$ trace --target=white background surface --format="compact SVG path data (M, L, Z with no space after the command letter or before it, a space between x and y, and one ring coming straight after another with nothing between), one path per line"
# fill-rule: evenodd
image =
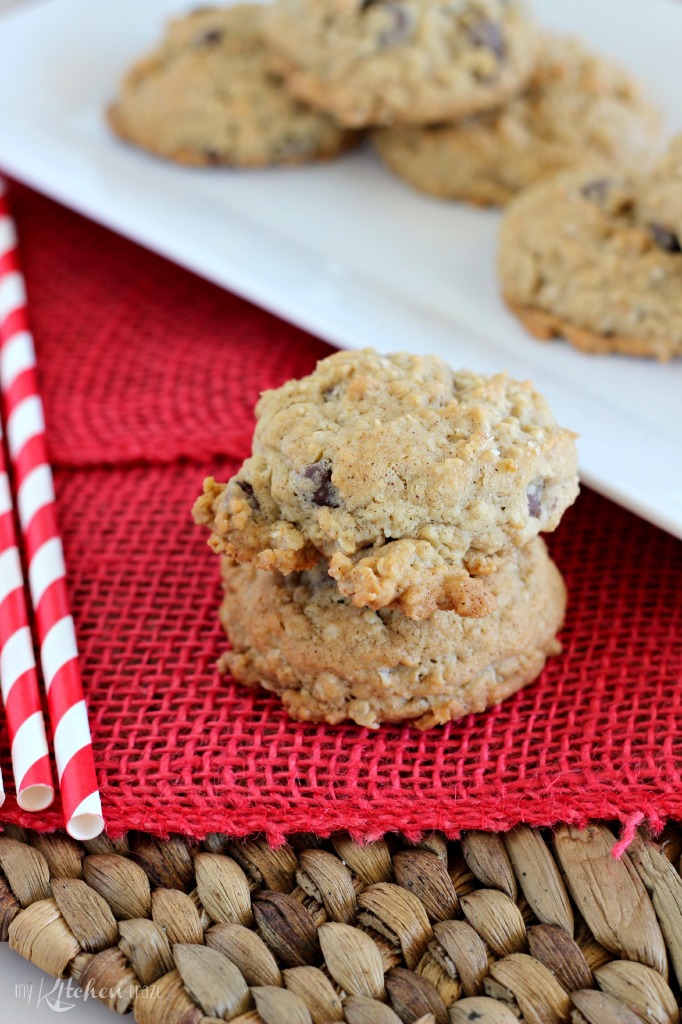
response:
M597 487L682 537L682 360L666 365L619 357L587 357L560 343L543 345L531 339L504 310L498 298L494 270L495 241L499 214L420 197L384 172L374 157L364 151L322 167L257 172L191 171L169 166L128 148L110 137L100 116L127 64L157 39L164 14L192 6L187 0L35 0L14 9L0 26L0 166L80 210L337 343L438 352L454 364L489 372L504 368L519 377L531 376L550 400L561 422L579 430L582 476ZM667 110L667 130L682 130L682 6L670 0L536 0L535 8L546 25L576 32L638 71ZM4 946L0 951L0 1022L54 1021L47 997L53 982ZM62 994L68 1021L112 1021L111 1012L91 1001L73 1000Z

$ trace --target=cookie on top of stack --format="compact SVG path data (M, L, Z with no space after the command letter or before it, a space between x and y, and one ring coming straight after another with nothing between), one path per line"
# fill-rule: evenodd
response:
M676 137L654 171L637 175L612 168L586 167L538 184L515 199L506 212L501 229L499 267L503 295L509 307L535 336L545 340L560 335L585 352L600 353L616 352L665 360L682 354L682 136Z
M530 386L501 375L486 378L468 371L454 372L437 357L385 356L370 351L338 353L320 362L312 375L263 394L258 404L252 456L226 485L208 478L194 508L195 521L211 529L210 545L223 556L224 600L220 616L233 646L221 663L239 681L277 691L293 718L334 722L349 719L366 726L412 718L421 729L488 708L536 677L548 656L558 650L556 635L564 619L564 583L538 534L554 529L577 494L575 435L557 425L545 401Z

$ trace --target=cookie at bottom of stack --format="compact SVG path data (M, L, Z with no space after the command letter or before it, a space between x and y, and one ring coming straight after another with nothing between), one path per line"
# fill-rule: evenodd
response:
M314 570L282 576L223 559L224 599L220 616L233 648L221 658L220 667L240 682L277 692L289 714L297 720L337 723L347 719L373 729L383 722L411 720L420 730L490 708L537 677L549 656L561 650L556 635L563 623L566 601L565 585L542 540L537 538L513 554L489 580L498 604L496 611L482 619L463 618L452 612L438 611L425 621L417 622L392 609L359 609L340 594L323 561Z

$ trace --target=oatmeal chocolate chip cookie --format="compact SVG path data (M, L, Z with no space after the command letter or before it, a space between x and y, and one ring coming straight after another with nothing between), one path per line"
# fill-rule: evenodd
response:
M281 80L268 70L261 32L263 12L260 6L240 5L229 8L204 8L171 23L164 41L154 53L137 63L124 78L118 99L108 112L110 124L119 136L160 156L183 164L251 166L294 164L334 156L349 145L353 137L329 117L308 108L289 95Z
M652 222L640 203L644 183L612 172L581 170L536 185L510 203L503 220L500 239L499 270L503 295L509 307L535 336L543 340L559 335L587 353L617 352L665 360L682 354L682 252L667 223Z
M495 604L481 578L493 573L510 550L525 544L541 531L553 530L577 493L575 435L557 425L544 399L526 382L521 384L503 375L484 377L468 371L453 372L441 359L401 354L383 357L371 350L338 353L321 361L311 375L263 394L258 404L252 456L228 484L218 484L210 477L194 509L195 519L212 530L211 546L238 561L285 573L312 568L324 557L343 594L360 607L398 606L411 617L427 618L435 608L455 609L462 615L486 615Z
M233 648L221 658L221 668L248 685L260 685L279 694L288 713L298 720L337 723L347 719L374 729L382 722L412 719L421 730L493 706L538 676L548 656L560 651L556 636L563 622L566 597L562 578L539 538L516 552L489 581L497 601L497 610L485 619L463 618L452 612L436 612L428 621L417 623L394 610L358 609L340 595L323 564L310 571L283 576L223 560L224 598L220 616Z
M499 104L526 85L536 63L538 34L518 0L354 0L276 0L266 19L266 38L272 52L273 67L285 75L290 90L301 99L336 116L339 121L354 128L371 124L405 123L418 124L465 116Z
M682 249L682 135L678 135L671 143L665 155L653 172L641 185L641 193L638 204L638 214L640 221L649 229L657 243L668 251L679 253Z
M529 90L512 98L503 108L451 123L418 127L400 126L375 131L373 141L386 165L417 189L440 197L461 199L480 205L503 205L521 190L549 175L590 162L642 167L652 160L661 118L631 76L619 66L586 50L577 40L561 37L547 37ZM677 188L682 192L682 175Z

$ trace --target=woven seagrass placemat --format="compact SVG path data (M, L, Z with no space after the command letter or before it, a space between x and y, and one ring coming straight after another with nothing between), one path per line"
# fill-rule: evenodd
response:
M276 850L261 840L237 841L212 833L200 845L178 836L165 840L134 832L113 843L105 838L80 845L62 834L42 835L12 828L0 841L0 934L12 947L55 977L72 979L119 1014L131 1011L141 1024L212 1024L219 1019L240 1024L464 1024L473 1020L481 1024L557 1024L572 1021L578 1024L673 1024L679 1020L679 983L682 976L682 879L678 871L682 833L670 828L656 844L638 835L619 860L613 856L616 839L607 826L596 825L584 831L561 825L551 835L522 825L504 835L473 831L456 843L432 832L413 844L396 835L362 847L341 833L326 841L301 833Z

